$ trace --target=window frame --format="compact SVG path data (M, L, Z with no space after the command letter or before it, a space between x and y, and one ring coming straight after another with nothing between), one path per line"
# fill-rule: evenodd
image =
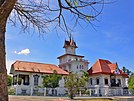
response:
M108 85L109 83L109 82L108 78L104 78L104 83L105 85ZM107 80L107 84L106 83L106 79Z
M99 85L100 83L100 78L96 78L96 85Z
M39 82L39 78L40 76L36 74L37 75L33 75L34 81L34 86L38 86Z

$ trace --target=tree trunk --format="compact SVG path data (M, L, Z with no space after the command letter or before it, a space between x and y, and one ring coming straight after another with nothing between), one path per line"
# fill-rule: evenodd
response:
M0 101L8 101L8 95L7 84L6 79L7 75L6 64L6 59L5 44L5 38L6 26L7 20L9 16L9 15L13 9L13 8L15 4L16 0L0 0Z
M5 53L6 55L5 50L5 35L6 21L2 21L2 23L0 25L0 101L8 101L8 96L7 87L6 78L7 74L6 67L6 62Z

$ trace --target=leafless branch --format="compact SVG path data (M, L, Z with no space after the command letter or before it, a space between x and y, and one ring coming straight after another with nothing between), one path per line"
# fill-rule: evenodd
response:
M24 4L24 0L18 0L14 7L14 12L12 12L12 15L9 20L15 24L16 22L20 22L21 26L22 26L23 30L31 29L32 27L40 33L44 33L52 26L56 28L58 27L60 28L67 33L67 34L69 37L72 30L71 28L74 28L81 21L85 21L90 24L94 27L94 26L92 23L92 21L97 20L96 18L101 14L104 7L104 4L109 2L106 2L106 0L58 0L52 1L55 3L53 4L51 0L26 0ZM67 21L72 18L71 17L74 19L71 22L72 22L71 26L70 27L70 21ZM71 16L66 16L68 14ZM73 24L75 25L72 26L72 24Z

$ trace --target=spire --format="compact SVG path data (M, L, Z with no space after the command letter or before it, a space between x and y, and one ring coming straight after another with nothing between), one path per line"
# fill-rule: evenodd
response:
M120 74L119 68L117 62L116 63L116 67L115 74Z
M68 46L75 47L73 48L78 48L75 41L74 40L72 36L71 35L68 42L65 38L65 40L63 48L66 48Z

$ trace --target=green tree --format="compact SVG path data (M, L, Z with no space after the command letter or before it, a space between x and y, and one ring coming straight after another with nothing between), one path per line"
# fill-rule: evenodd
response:
M88 80L89 79L88 75L89 74L85 72L81 75L83 76L78 76L80 75L76 73L74 74L75 73L70 73L69 76L65 77L65 86L68 90L69 94L69 96L72 100L73 98L76 94L77 93L81 90L81 88L85 87Z
M7 86L11 86L12 84L12 76L8 75L7 76Z
M124 73L128 74L129 76L134 73L128 69L129 68L123 67L122 69Z
M129 84L128 88L130 89L134 89L134 74L132 74L128 80L128 86Z
M44 85L42 86L48 88L46 87L51 88L52 88L52 96L54 92L54 88L59 87L59 81L61 80L62 76L57 74L57 72L58 71L54 70L53 74L49 74L49 75L42 76L43 80L42 84Z
M101 12L104 6L104 0L79 0L0 0L0 78L1 76L0 83L0 101L8 101L7 85L6 78L7 74L6 65L6 58L5 53L6 55L5 46L5 36L7 21L10 21L15 25L19 23L19 25L22 25L22 29L24 32L28 31L29 33L29 29L34 28L34 30L38 30L39 34L40 35L45 32L49 27L49 25L55 25L54 28L57 27L61 28L63 31L67 32L68 36L70 36L69 31L70 27L69 29L68 25L73 25L69 23L67 23L67 18L64 17L68 14L67 13L70 15L69 19L72 14L73 21L71 18L71 20L75 27L81 20L88 23L92 23L90 22L96 20L96 18ZM101 6L101 8L99 7L98 6L99 3ZM54 4L50 4L53 2L54 2ZM75 28L71 26L69 26L72 28ZM11 13L12 11L12 15Z
M126 68L126 67L123 67L122 69L125 74L127 69Z

